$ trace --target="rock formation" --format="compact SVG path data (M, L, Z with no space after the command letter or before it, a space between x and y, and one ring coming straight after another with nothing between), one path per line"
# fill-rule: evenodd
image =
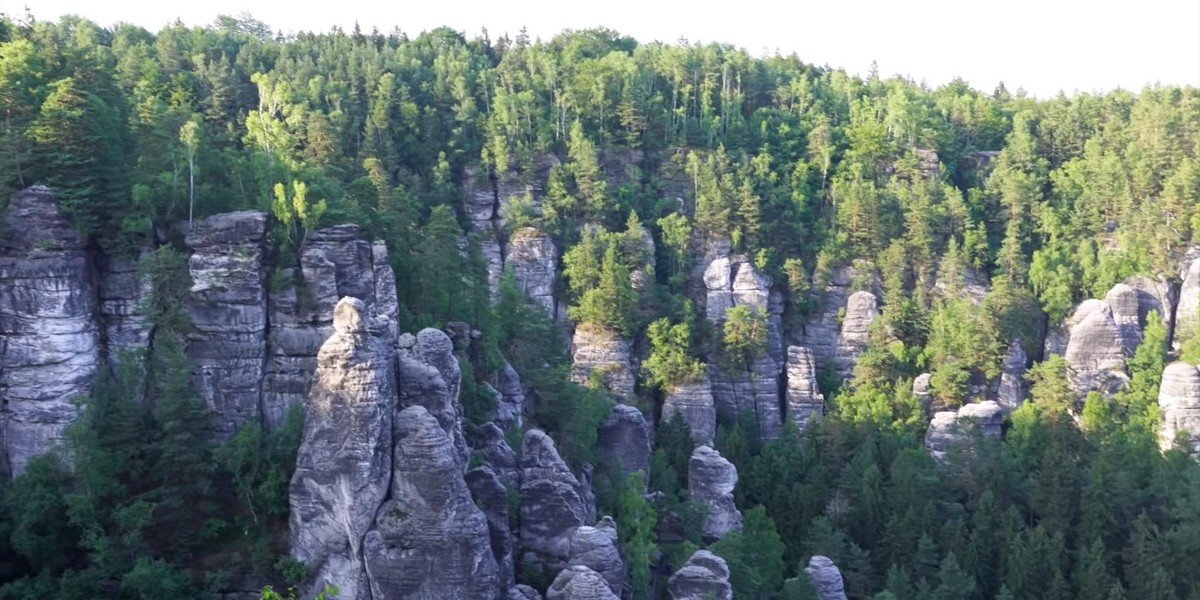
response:
M832 269L826 277L820 278L814 275L812 285L816 305L803 330L803 345L812 351L818 369L832 368L838 347L838 341L842 328L841 314L854 290L854 282L862 275L857 267L841 267Z
M601 576L612 593L619 596L624 588L627 568L619 547L617 526L610 517L605 517L594 526L579 526L570 535L570 556L567 567L583 566L590 569Z
M921 404L926 413L931 414L943 411L946 408L939 402L936 403L932 393L932 373L922 373L915 378L913 382L912 392Z
M1200 257L1189 262L1181 274L1182 283L1175 313L1175 322L1174 349L1177 351L1181 349L1183 342L1200 335Z
M702 379L678 385L665 395L662 408L662 421L667 421L675 414L679 414L690 429L693 442L697 444L712 444L715 438L716 422L716 412L709 378L706 374Z
M461 469L465 469L470 453L463 432L463 420L462 407L458 400L461 387L461 370L450 338L439 329L425 328L415 336L403 335L398 343L397 360L397 376L399 391L399 402L401 407L422 405L436 418L453 444Z
M464 429L468 444L473 453L483 459L483 462L494 470L505 486L515 490L519 487L521 468L516 453L508 444L503 431L494 423L487 423L483 425L467 424Z
M1159 434L1160 446L1165 449L1173 447L1180 432L1187 431L1188 435L1186 442L1188 451L1195 454L1200 450L1200 371L1194 366L1178 360L1167 366L1163 372L1158 399L1162 417Z
M621 404L614 406L608 417L601 424L598 431L597 452L600 464L609 469L621 469L622 478L635 471L640 471L648 477L650 471L651 441L653 433L650 425L637 407Z
M509 240L505 254L505 267L512 268L517 282L534 303L542 307L548 316L554 317L556 313L556 304L554 294L558 256L558 251L549 235L530 227L526 227L513 232Z
M570 536L577 527L587 524L588 509L585 505L580 482L559 456L552 439L542 431L534 429L525 433L521 459L520 518L520 567L549 575L561 569L570 558Z
M812 557L805 569L809 576L819 600L846 600L843 581L840 571L834 563L827 557L818 555Z
M422 406L409 406L395 415L393 465L389 498L380 506L375 517L375 527L367 533L363 542L363 552L373 598L403 598L417 600L470 599L489 599L498 597L500 581L489 541L488 520L474 503L462 475L462 467L455 455L455 447L439 422Z
M1123 283L1133 289L1137 297L1140 328L1144 329L1150 312L1158 312L1168 332L1172 331L1177 306L1179 302L1180 287L1178 282L1163 276L1153 278L1143 275L1134 275L1126 279Z
M522 425L526 408L526 397L524 387L518 373L508 361L504 361L503 366L492 375L491 383L498 395L498 399L494 420L501 429L509 429L513 427Z
M319 351L317 370L308 402L306 424L289 493L292 556L308 565L315 591L327 584L336 585L342 593L338 597L354 600L372 597L363 551L366 534L374 525L377 511L387 496L392 475L393 410L395 403L392 359L386 348L373 343L366 329L364 303L349 297L339 302L334 313L334 333Z
M488 522L488 531L491 552L497 566L500 589L507 589L515 582L515 560L516 540L509 524L509 501L508 488L490 466L486 465L469 470L465 476L465 481L476 504L483 512Z
M507 600L543 600L541 595L534 589L526 585L519 584L509 588L507 596Z
M635 380L631 359L632 354L630 343L618 334L599 327L584 323L576 327L572 344L573 356L571 379L582 385L588 385L595 377L602 385L615 399L626 400L633 397Z
M713 541L722 537L728 532L742 529L742 516L735 505L733 493L738 477L736 467L715 450L707 446L699 446L692 453L688 466L688 474L689 496L691 500L706 508L707 512L703 530L703 534L706 540Z
M964 405L956 411L940 411L935 414L927 430L925 441L926 448L934 458L941 459L955 445L969 438L972 429L978 430L981 436L995 438L1000 437L1005 411L995 402L991 400Z
M833 362L834 370L845 380L850 378L857 362L858 356L868 347L870 326L878 315L877 298L872 292L859 291L850 295L846 305Z
M820 392L817 384L815 363L811 350L800 346L788 346L786 403L788 418L795 422L801 431L806 430L809 425L824 415L824 397Z
M729 580L730 574L727 564L724 559L706 550L697 550L668 580L668 590L672 600L733 600L733 591Z
M1142 339L1142 328L1139 318L1139 306L1137 293L1128 285L1119 282L1106 295L1104 301L1110 308L1113 320L1117 326L1122 345L1126 356L1131 356L1136 350Z
M545 600L619 600L619 596L615 595L609 588L605 580L598 573L585 566L574 566L562 570L547 590Z
M14 194L7 208L0 229L0 397L3 401L3 446L8 458L5 466L14 476L21 473L31 458L46 451L59 441L66 427L76 418L78 411L74 399L88 396L100 362L99 327L95 317L97 296L94 273L84 239L59 211L58 201L48 188L36 186Z
M355 225L341 225L311 232L301 252L299 274L291 269L280 270L278 276L290 284L272 290L270 297L270 326L267 345L268 359L263 387L262 409L264 422L270 427L279 424L290 407L304 401L315 367L317 350L332 330L333 309L340 298L348 296L362 300L366 307L369 330L390 344L396 337L398 309L394 274L389 264L386 246L381 242L370 243L360 238L360 228Z
M1073 388L1082 396L1091 391L1112 392L1124 385L1127 380L1125 370L1126 340L1109 304L1099 300L1088 300L1080 305L1070 319L1069 338L1063 355L1072 368L1071 380Z
M151 324L141 304L150 297L151 285L149 276L138 271L137 260L128 258L116 258L104 257L100 264L99 282L99 309L103 329L104 351L110 367L116 365L123 353L143 350L148 347L151 335Z
M1001 370L992 399L1006 412L1010 412L1019 407L1024 401L1027 395L1026 381L1024 377L1027 369L1028 358L1020 342L1015 340L1010 345L1002 363Z
M215 215L196 222L185 243L192 251L188 266L194 280L185 307L194 329L188 337L187 354L193 365L193 385L207 405L216 431L222 437L231 437L242 424L258 419L266 355L267 305L266 274L264 263L267 215L256 210Z

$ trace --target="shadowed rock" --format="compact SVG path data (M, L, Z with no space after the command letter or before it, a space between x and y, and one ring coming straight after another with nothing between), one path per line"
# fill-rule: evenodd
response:
M695 444L710 444L714 441L716 425L716 412L709 377L706 375L699 380L678 385L666 395L662 409L662 418L664 422L672 418L673 414L679 414L690 429L692 439Z
M520 521L520 567L548 575L564 568L570 556L570 536L576 528L586 524L589 510L585 505L580 482L561 459L551 438L542 431L534 429L526 432L521 456Z
M811 350L798 346L790 346L788 349L786 398L788 418L797 424L800 431L804 431L814 422L821 419L824 413L824 396L820 393L816 377L815 363Z
M610 517L604 517L594 526L582 526L575 529L570 536L571 551L568 563L569 567L580 566L587 567L601 576L613 594L620 595L625 583L627 569L619 547L617 526Z
M555 313L554 289L558 256L558 252L550 236L533 228L527 227L518 230L512 234L507 246L505 266L513 269L517 282L535 304L542 307L548 316L553 317Z
M545 600L619 600L619 597L612 592L603 578L594 571L584 566L573 566L562 570L557 576L546 592Z
M623 480L627 475L636 471L640 471L648 476L650 469L651 443L652 430L640 410L632 406L617 404L601 424L598 431L597 451L600 463L610 470L621 469L620 474Z
M712 541L720 538L730 531L740 530L742 526L742 516L734 502L733 491L737 483L738 475L735 466L723 457L715 450L707 446L699 446L693 452L688 464L689 496L691 500L706 508L707 512L702 534L706 539Z
M627 400L633 397L635 381L631 359L632 354L630 342L615 332L585 323L576 327L572 343L573 353L571 379L581 385L587 385L594 379L598 379L606 390L614 397L621 400Z
M805 569L809 576L820 600L846 600L843 581L840 571L831 559L818 555L812 557Z
M729 580L730 572L724 559L706 550L698 550L668 579L668 590L672 600L733 600L733 591Z
M442 331L427 327L414 337L403 336L397 354L397 375L399 390L399 403L401 407L417 405L423 406L436 418L453 444L460 466L460 470L465 470L468 461L469 451L463 432L463 410L459 400L461 385L461 370L450 338Z

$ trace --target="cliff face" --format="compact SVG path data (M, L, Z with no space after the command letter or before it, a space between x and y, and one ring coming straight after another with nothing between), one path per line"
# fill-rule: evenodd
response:
M88 396L101 361L100 326L97 316L96 274L84 238L75 231L60 212L56 198L48 188L34 187L15 194L7 207L0 232L0 397L3 401L3 448L7 458L4 467L15 475L23 471L30 458L48 450L61 439L64 429L75 419L79 411L73 400Z

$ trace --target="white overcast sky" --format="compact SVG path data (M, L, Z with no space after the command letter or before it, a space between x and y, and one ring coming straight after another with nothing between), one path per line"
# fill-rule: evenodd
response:
M410 35L445 24L472 37L485 26L493 39L526 27L532 36L546 39L565 28L608 26L642 41L687 39L733 43L755 54L796 52L803 61L865 74L874 60L884 76L899 73L935 86L957 76L988 92L1003 80L1010 90L1021 88L1041 98L1063 91L1104 91L1119 87L1135 91L1150 83L1200 86L1200 0L821 0L817 1L759 0L562 0L556 3L542 0L259 0L255 2L231 0L0 0L0 12L19 15L27 5L38 19L53 19L64 14L79 14L107 26L125 20L155 31L178 18L189 24L207 24L220 14L236 15L246 10L279 31L326 31L336 24L348 30L357 22L367 32L374 26L385 32L397 26Z

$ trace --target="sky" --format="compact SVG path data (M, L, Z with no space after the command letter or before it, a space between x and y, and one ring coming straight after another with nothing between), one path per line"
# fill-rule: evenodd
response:
M191 25L209 24L219 14L237 15L247 10L279 32L327 31L332 27L390 30L396 26L411 36L444 24L473 37L486 27L492 40L525 27L531 36L548 39L565 28L609 27L643 41L729 42L758 55L795 53L805 62L839 68L864 76L875 62L882 76L899 74L935 87L958 76L980 90L991 91L1000 82L1040 98L1078 91L1100 92L1120 88L1136 91L1151 83L1200 86L1200 0L824 0L819 2L778 0L590 0L586 1L504 0L323 0L206 0L199 2L128 0L0 0L0 13L21 14L27 6L38 20L54 19L63 14L78 14L104 25L130 21L154 31L177 19Z

